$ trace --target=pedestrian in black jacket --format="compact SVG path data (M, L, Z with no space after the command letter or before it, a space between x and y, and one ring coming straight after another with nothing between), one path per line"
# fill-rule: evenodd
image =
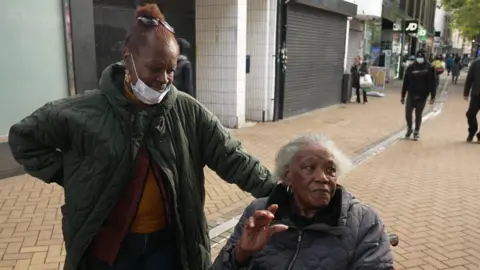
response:
M360 90L361 90L363 97L363 102L364 104L368 103L367 95L365 91L360 89L360 77L365 75L368 74L368 70L367 65L366 63L362 63L362 60L360 56L357 56L355 59L353 64L351 68L352 82L352 87L356 89L356 102L359 103L361 102L360 97Z
M182 38L177 38L177 42L179 46L180 50L180 55L177 62L177 67L175 71L174 84L177 88L177 89L190 95L195 97L195 92L194 90L192 74L193 74L192 70L192 66L186 54L187 51L190 47L190 43L186 40Z
M477 133L478 129L478 123L476 117L480 109L480 60L475 60L471 65L467 76L464 88L464 98L467 102L470 96L470 101L468 109L466 114L469 128L468 129L468 133L467 142L472 142L476 134L476 136L478 141L480 142L480 133Z
M436 93L436 76L434 68L426 61L424 51L417 52L415 62L408 67L405 74L404 79L401 96L401 103L405 105L405 113L407 125L407 131L405 137L409 139L413 131L414 140L418 140L420 137L419 133L422 122L423 111L426 105L427 99L430 94L431 97L430 104L434 104ZM415 109L415 130L412 129L412 114Z

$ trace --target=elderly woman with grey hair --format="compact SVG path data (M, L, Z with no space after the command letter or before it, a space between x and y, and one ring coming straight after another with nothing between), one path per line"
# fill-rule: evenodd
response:
M338 179L351 169L351 160L342 153L330 139L316 135L306 135L293 140L281 148L276 159L276 174L281 182L268 198L257 199L247 207L224 248L223 248L211 268L215 270L252 269L287 269L370 270L379 270L394 269L390 244L384 225L376 211L360 202L342 186L338 184Z

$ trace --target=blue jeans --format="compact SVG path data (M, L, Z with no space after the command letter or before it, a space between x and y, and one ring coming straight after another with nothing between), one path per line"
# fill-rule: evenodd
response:
M173 270L179 268L176 254L176 250L174 238L172 237L173 233L169 230L164 230L148 234L129 233L125 239L117 255L116 261L113 266L110 266L105 262L92 258L88 262L88 269L95 270Z

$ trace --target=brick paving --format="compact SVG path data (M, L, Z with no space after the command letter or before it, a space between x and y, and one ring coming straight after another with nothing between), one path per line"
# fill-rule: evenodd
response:
M465 110L469 104L462 99L463 84L450 87L448 100L442 114L425 125L420 142L401 141L383 153L355 169L355 171L344 179L344 184L362 200L376 207L380 212L390 231L400 235L400 245L394 249L398 269L480 269L480 216L478 196L480 189L480 158L479 153L480 145L465 144L466 128Z
M362 164L342 180L343 184L363 202L373 206L379 211L390 232L399 234L401 244L393 249L397 270L463 269L480 270L480 215L478 197L480 190L480 158L479 154L480 144L465 144L466 128L465 110L468 105L462 98L463 84L449 88L449 96L442 114L424 125L421 141L417 142L403 140L372 159ZM225 238L217 237L214 241L215 246L212 251L213 258L221 247Z
M59 208L63 202L63 194L61 188L54 185L47 185L28 176L24 175L0 181L0 262L0 269L62 269L63 265L64 253L60 222L61 216ZM312 132L322 133L334 139L348 154L353 155L360 152L367 146L389 135L403 126L403 112L402 107L399 103L398 83L386 91L387 97L383 98L370 98L370 103L366 105L351 104L332 107L276 123L259 124L253 127L241 129L233 132L235 136L242 140L247 149L271 169L275 153L279 147L292 138L301 133ZM234 186L229 185L218 179L214 173L206 169L207 179L207 200L205 208L209 221L222 221L232 211L243 208L245 204L251 201L251 197Z

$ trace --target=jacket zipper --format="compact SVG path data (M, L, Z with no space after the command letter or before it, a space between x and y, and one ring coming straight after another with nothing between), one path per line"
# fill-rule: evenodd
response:
M293 257L287 269L287 270L291 270L293 267L298 255L300 248L301 243L302 241L303 231L299 231L299 233L297 241L297 247Z
M166 177L166 175L158 165L155 165L152 157L150 154L150 165L153 170L154 175L155 177L156 183L159 188L163 198L163 204L164 212L166 215L167 224L171 226L173 225L173 221L171 216L171 212L169 208L171 203L170 198L171 197L168 193L166 189L164 184L160 182L168 177ZM153 169L153 166L157 166L158 172L162 171L162 172L165 176L165 178L163 178L158 175L157 174L157 170Z

